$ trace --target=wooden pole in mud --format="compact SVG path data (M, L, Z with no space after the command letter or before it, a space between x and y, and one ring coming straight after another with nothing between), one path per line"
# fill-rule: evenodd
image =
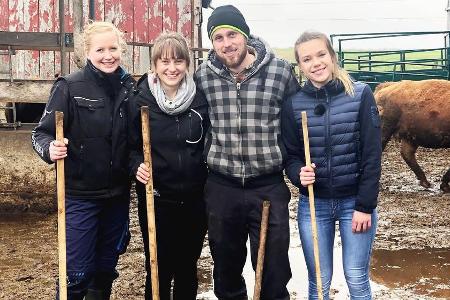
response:
M313 183L308 186L309 203L310 207L311 223L313 240L314 256L315 262L316 280L318 295L318 300L323 300L322 283L321 279L320 264L319 254L318 239L316 218L315 211ZM309 139L307 123L307 116L306 111L301 111L302 121L302 125L304 146L305 154L306 166L311 166L310 152L309 145Z
M259 300L260 298L263 269L265 253L265 247L267 234L268 222L270 203L269 201L263 201L262 217L261 221L260 234L260 240L259 244L257 262L255 279L255 283L253 296L253 300Z
M151 153L150 135L149 118L149 111L148 106L143 106L141 109L141 119L143 143L144 162L149 169L150 177L148 182L146 185L146 203L148 227L150 261L151 273L152 295L152 300L159 300L159 288L157 256L156 230L155 221L154 201L153 190L152 166Z
M65 206L65 182L64 163L64 159L59 159L56 163L57 185L58 220L58 240L59 274L59 300L67 300L67 282L66 249L66 229ZM58 141L64 142L63 121L64 112L55 111L56 139Z

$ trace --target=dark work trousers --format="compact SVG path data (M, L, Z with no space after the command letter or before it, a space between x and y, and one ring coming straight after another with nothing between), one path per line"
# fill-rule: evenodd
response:
M197 271L197 262L200 256L207 227L204 201L202 191L194 193L185 193L176 199L172 197L170 199L156 195L154 196L155 208L155 216L157 243L157 250L159 285L160 300L195 300L198 286ZM152 300L150 261L145 193L145 187L141 184L136 184L136 189L138 196L138 209L139 219L143 240L146 260L145 265L147 273L145 291L145 300ZM173 279L173 298L170 297L172 284Z
M113 280L118 276L116 269L119 255L125 251L129 241L129 194L121 197L102 199L95 199L89 200L66 197L65 203L66 211L66 238L67 260L67 291L69 300L82 300L87 292L88 288L101 291L105 299L109 299ZM59 288L55 299L59 299Z
M288 255L289 243L290 238L288 205L290 198L290 191L284 182L259 187L247 188L228 186L214 181L209 178L205 187L205 196L208 220L208 238L214 264L214 292L219 300L240 299L247 299L247 291L242 273L247 254L246 241L250 237L251 258L253 269L256 270L257 255L259 240L262 209L262 204L265 199L270 201L269 225L267 234L262 282L261 299L267 300L290 299L286 286L291 277L291 272Z

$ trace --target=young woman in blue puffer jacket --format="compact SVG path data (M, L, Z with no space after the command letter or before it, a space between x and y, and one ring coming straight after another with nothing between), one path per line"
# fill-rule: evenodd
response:
M282 111L282 134L287 153L286 172L292 183L300 188L300 199L298 209L298 219L299 231L309 276L309 299L317 299L317 290L311 224L307 186L314 183L316 219L317 220L320 266L324 299L328 299L333 269L333 247L335 235L335 226L338 222L342 245L344 271L351 299L371 299L371 292L369 280L369 265L372 246L376 231L377 218L376 209L381 169L381 139L380 120L374 98L368 85L357 82L353 82L348 73L339 67L336 54L327 36L317 32L304 32L295 43L295 55L301 71L307 80L302 90L285 102ZM301 128L301 111L307 111L309 138L312 166L306 166Z

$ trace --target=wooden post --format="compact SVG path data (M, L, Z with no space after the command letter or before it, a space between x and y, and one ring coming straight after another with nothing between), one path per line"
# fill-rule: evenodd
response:
M67 282L66 249L66 233L65 210L65 182L64 163L64 159L60 159L56 161L57 185L57 191L58 213L58 240L59 274L59 300L67 300ZM55 114L56 136L56 140L62 142L64 141L63 122L63 113L56 110Z
M69 64L68 55L66 55L65 25L65 7L64 0L59 0L59 12L58 17L59 15L60 37L60 45L61 65L60 76L67 75L69 72Z
M310 207L311 223L313 239L314 256L315 262L316 280L318 295L318 300L323 300L322 283L321 278L320 263L319 254L318 239L316 217L315 213L314 194L313 186L311 183L308 187L309 203ZM306 111L302 111L301 115L302 117L302 123L303 137L305 153L306 166L311 166L310 152L309 145L309 139L307 123L307 116Z
M81 69L85 66L86 62L84 51L82 44L82 34L84 25L83 16L83 0L72 0L73 12L73 27L74 49L74 55L73 59L77 67Z
M260 231L260 241L258 251L257 265L256 268L255 283L253 296L253 300L259 300L260 298L263 269L265 253L265 246L267 234L268 222L270 203L269 201L264 201L263 204L261 224Z
M149 169L150 177L148 182L146 185L146 201L147 217L148 229L149 243L150 263L151 273L152 295L152 300L159 300L159 283L158 272L157 249L156 234L155 217L154 206L153 185L152 170L151 149L150 138L149 115L149 110L147 106L143 106L141 109L141 119L143 143L144 162Z

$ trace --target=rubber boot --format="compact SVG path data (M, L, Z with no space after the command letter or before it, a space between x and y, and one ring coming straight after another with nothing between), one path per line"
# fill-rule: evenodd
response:
M84 300L104 300L105 298L105 296L102 290L87 289L89 290L85 296ZM106 299L109 299L109 295L108 298Z
M85 300L109 300L111 295L112 285L113 281L118 277L118 273L115 271L111 272L96 272L89 284L88 291L85 297Z

